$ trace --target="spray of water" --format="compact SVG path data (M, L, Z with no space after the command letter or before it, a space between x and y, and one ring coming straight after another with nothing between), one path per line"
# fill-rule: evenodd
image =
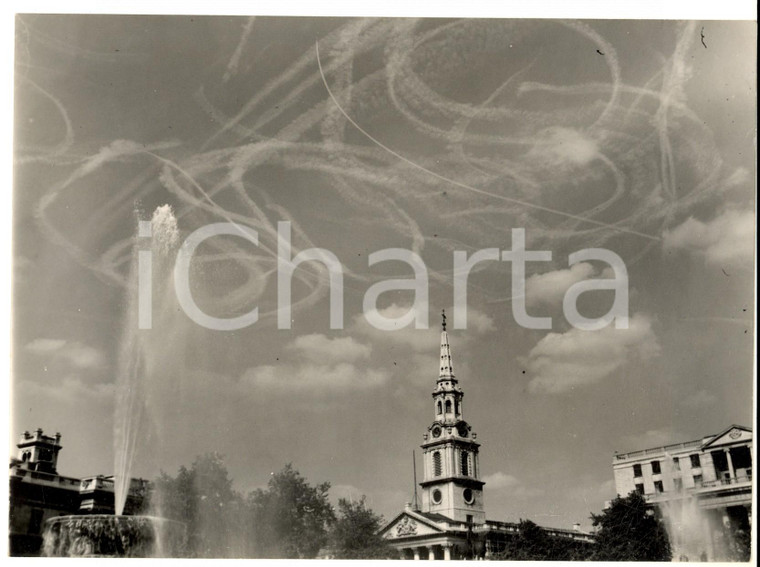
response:
M155 335L164 325L168 310L161 307L173 289L171 273L172 262L179 240L179 236L176 219L170 206L164 205L154 211L151 221L151 235L149 247L137 234L131 267L132 283L127 289L128 297L121 347L119 356L116 395L114 433L115 512L118 516L123 513L129 491L135 458L140 440L145 438L150 427L149 396L153 384L160 380L159 370L165 349ZM138 252L141 247L150 251L153 296L156 314L153 329L138 329L138 293L137 278L139 271Z
M698 561L707 554L706 548L707 544L704 537L703 524L705 520L704 513L699 507L697 499L686 496L685 498L675 499L660 505L663 517L671 545L673 560L681 560Z
M671 546L673 561L685 560L698 561L706 557L707 549L707 543L704 537L704 525L707 520L705 511L700 508L697 499L680 487L675 497L658 504L668 535ZM667 452L664 466L672 477L678 477L678 469L674 469L673 460Z

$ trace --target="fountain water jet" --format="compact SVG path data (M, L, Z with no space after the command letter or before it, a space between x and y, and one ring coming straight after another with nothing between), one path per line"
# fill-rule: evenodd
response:
M150 416L145 415L150 391L160 385L159 369L166 351L149 330L139 330L140 293L146 293L137 286L130 288L118 366L114 430L114 470L115 510L117 515L121 515L124 509L132 476L132 471L139 440L145 438ZM165 322L167 308L161 309L172 290L172 284L170 260L179 240L176 219L169 204L155 209L150 223L141 223L131 265L132 280L145 279L141 284L149 287L151 299L155 290L159 311L154 323L158 326ZM139 243L150 237L150 248L139 252ZM140 256L147 251L149 256Z
M677 561L686 558L690 561L698 561L707 554L707 545L704 535L704 523L706 519L703 512L699 507L698 500L687 495L683 498L676 499L658 504L661 512L670 541L673 560Z
M170 260L179 240L176 220L169 205L155 209L150 223L141 221L131 263L131 281L138 284L128 288L128 298L118 365L114 429L114 499L115 515L105 514L62 516L46 521L43 536L43 555L51 557L98 556L121 557L181 557L186 546L186 528L183 523L155 516L123 516L132 480L133 465L140 441L146 438L152 424L151 396L166 395L160 369L167 356L166 349L148 329L139 329L141 304L140 294L158 298L157 305L163 306L172 289ZM157 309L156 325L163 331L171 330L168 308ZM146 250L137 250L149 236L151 246ZM148 306L152 317L152 300Z

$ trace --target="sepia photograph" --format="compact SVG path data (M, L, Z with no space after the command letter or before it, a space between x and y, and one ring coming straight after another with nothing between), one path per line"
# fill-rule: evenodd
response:
M747 562L757 560L754 508L757 19L549 17L401 15L257 13L255 2L242 14L14 12L8 82L12 91L9 209L8 532L6 557Z

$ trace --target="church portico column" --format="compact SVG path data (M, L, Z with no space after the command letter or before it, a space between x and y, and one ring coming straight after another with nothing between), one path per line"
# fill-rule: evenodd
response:
M427 547L428 551L428 560L432 560L431 561L436 559L435 554L435 547L436 546L432 545Z
M420 554L420 548L416 547L411 549L413 550L413 556L414 560L419 560L421 559Z
M726 448L724 451L726 455L729 472L731 481L735 481L736 475L731 454L730 449Z
M441 547L443 547L444 555L444 560L448 561L451 560L451 552L452 544L445 544Z

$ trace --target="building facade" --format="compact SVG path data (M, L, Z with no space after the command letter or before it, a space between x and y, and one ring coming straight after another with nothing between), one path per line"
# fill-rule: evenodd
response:
M44 522L53 517L75 514L114 513L114 476L95 476L82 479L60 475L57 470L58 454L61 449L61 435L46 436L41 428L32 433L24 431L18 444L18 458L10 460L9 511L9 553L13 556L34 556L40 553ZM149 488L148 480L132 479L129 495L125 507L125 514L130 514L139 509Z
M617 493L623 497L634 491L639 492L663 518L668 526L675 555L721 561L731 559L732 539L738 530L748 532L751 527L751 512L753 492L752 459L753 434L750 428L732 425L720 433L691 441L615 455L613 461L613 471Z
M440 360L438 375L432 395L433 420L423 435L423 479L421 483L421 503L408 503L405 509L387 523L379 533L397 550L401 559L462 559L487 557L504 550L507 541L519 532L518 524L486 520L484 497L484 482L481 478L479 459L480 444L476 441L477 436L468 422L464 420L463 392L453 371L451 352L444 313L440 347ZM578 530L542 528L549 536L567 539L584 546L593 542L593 536Z

